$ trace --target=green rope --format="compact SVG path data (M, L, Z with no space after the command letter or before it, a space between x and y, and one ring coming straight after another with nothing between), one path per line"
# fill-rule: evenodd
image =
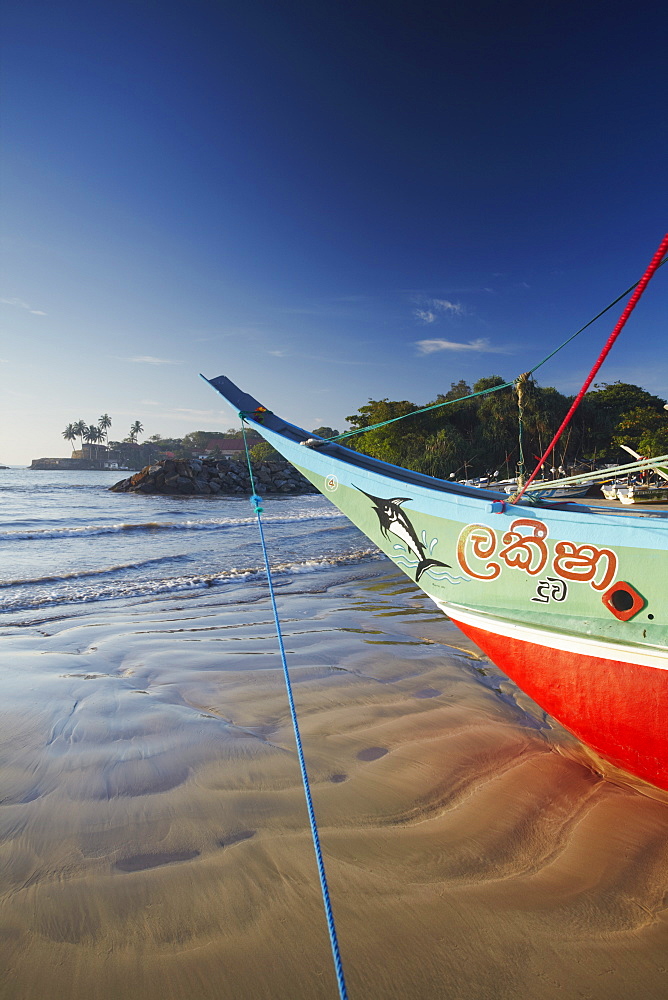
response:
M455 399L429 405L391 419L352 430L326 439L332 442L342 441L353 436L386 426L407 418L449 405L484 395L517 385L518 380L514 380ZM607 306L547 356L530 369L525 374L530 375L548 361L597 320L635 289L641 279L639 279ZM658 268L668 262L668 255L659 263ZM520 442L520 459L522 459L521 452L521 439Z
M241 421L241 426L248 469L252 495L251 502L255 501L260 502L261 498L257 496L248 443L246 433L246 427L245 414L240 413ZM255 512L262 512L263 508L256 503L254 506Z
M455 399L428 405L427 406L391 419L343 433L325 440L335 442L375 429L392 424L407 417L413 416L452 404L457 403L503 389L511 387L516 383L512 382L508 382Z
M566 346L579 335L634 290L642 279L638 279L613 301L575 333L566 340L550 354L536 365L528 371L532 373L557 354L562 348ZM668 255L660 263L657 268L662 266L668 262Z

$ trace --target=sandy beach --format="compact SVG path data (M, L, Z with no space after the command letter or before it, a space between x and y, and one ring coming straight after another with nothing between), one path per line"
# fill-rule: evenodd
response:
M152 998L326 998L337 992L270 608L259 583L242 591L120 601L36 617L3 639L1 859L2 863L3 997L148 1000ZM279 593L280 611L349 993L352 998L577 998L616 1000L665 997L668 986L668 796L607 771L515 688L410 584L381 564L289 583Z
M0 811L0 1000L668 1000L668 239L666 213L668 3L247 0L9 0L0 11ZM284 645L302 749L281 656ZM325 870L312 840L314 810ZM328 893L340 951L332 949Z

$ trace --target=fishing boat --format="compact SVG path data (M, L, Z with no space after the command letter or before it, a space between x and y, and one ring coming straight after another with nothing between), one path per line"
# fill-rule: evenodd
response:
M556 500L567 500L585 497L596 483L595 478L576 483L564 484L557 479L553 481L537 480L534 485L532 492L534 496L539 496L543 499ZM464 480L465 484L480 487L488 487L499 490L507 494L511 495L517 492L518 486L517 478L500 481L491 480L487 477L476 480Z
M320 439L275 414L223 375L207 380L241 416L245 425L260 434L409 576L484 653L546 711L604 759L659 788L668 789L668 512L622 511L571 502L559 504L527 492L531 479L515 494L435 478L382 462L333 440ZM594 377L614 339L612 335L569 412L569 416ZM659 260L668 248L668 235L660 248Z
M617 500L617 493L619 488L626 488L626 483L614 481L601 484L601 490L606 500Z
M656 485L646 484L632 484L628 486L618 487L616 491L616 497L623 505L644 504L668 504L668 487L665 483Z
M438 607L540 706L606 760L668 791L668 516L619 515L572 502L566 509L545 501L510 503L507 494L434 478L388 464L338 444L321 439L273 414L223 375L208 381L245 419L392 560L419 585Z
M615 498L625 505L644 504L668 504L668 471L657 463L653 469L654 474L659 477L659 481L650 481L632 482L617 486ZM640 455L626 444L620 446L636 459L641 459Z
M578 499L586 496L593 485L595 485L595 481L591 479L581 483L567 484L561 484L557 481L542 484L540 480L536 482L535 487L531 494L545 500L565 500ZM512 494L518 491L516 484L506 487L504 491L508 494Z

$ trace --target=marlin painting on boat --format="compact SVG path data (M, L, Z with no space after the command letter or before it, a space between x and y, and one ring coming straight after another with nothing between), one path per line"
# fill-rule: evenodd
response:
M398 565L509 676L546 711L607 760L668 791L668 515L605 512L574 503L568 505L511 503L505 493L442 480L393 466L346 447L320 439L268 412L223 375L209 381L245 419Z
M381 532L386 539L392 534L403 542L407 550L417 556L418 562L415 571L415 581L419 582L421 575L432 566L440 566L445 567L449 565L434 559L425 557L425 549L426 543L420 541L412 524L405 512L401 508L402 504L410 502L411 498L392 498L384 499L365 493L368 498L373 501L375 511L378 517Z
M541 707L605 760L658 787L668 791L668 512L602 508L574 502L554 503L537 494L531 499L433 477L385 463L334 441L318 438L274 414L224 376L208 380L252 429L258 432L388 556L392 559L481 650Z

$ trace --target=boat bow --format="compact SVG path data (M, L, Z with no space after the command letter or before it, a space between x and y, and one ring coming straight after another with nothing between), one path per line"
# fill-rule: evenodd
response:
M223 375L208 381L240 415L374 542L401 569L537 703L607 760L658 786L668 790L668 622L666 594L668 575L668 517L613 513L578 504L510 503L506 494L438 479L385 463L337 443L318 438L277 416Z

